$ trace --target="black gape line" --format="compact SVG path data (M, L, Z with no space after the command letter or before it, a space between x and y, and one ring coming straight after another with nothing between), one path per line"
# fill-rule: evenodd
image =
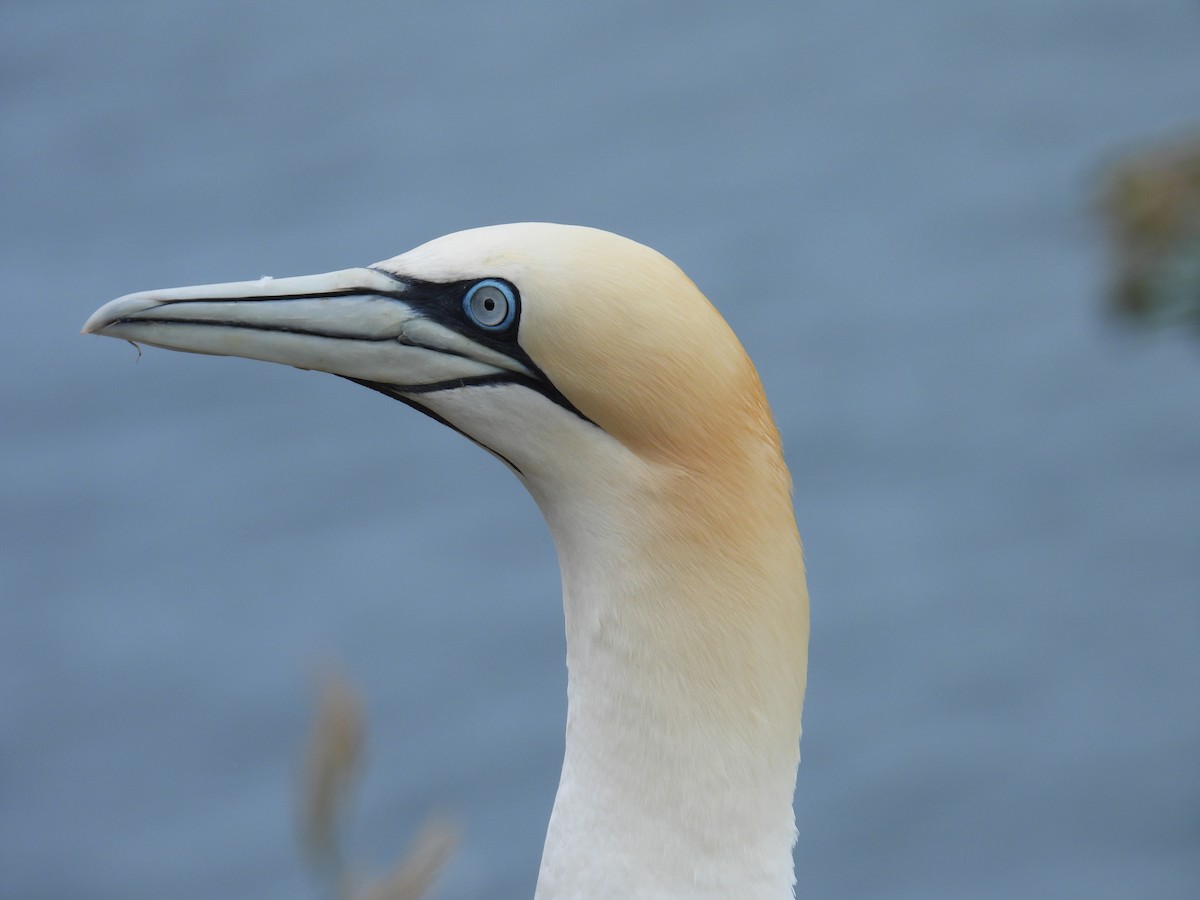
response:
M481 448L495 456L520 476L524 477L521 469L507 457L472 436L429 408L400 392L404 390L411 393L413 389L402 389L397 386L363 380L347 376L339 376L354 383L378 392L399 401L467 438ZM444 383L446 387L438 389L453 389L456 385L449 383ZM472 379L462 379L459 381L469 381Z

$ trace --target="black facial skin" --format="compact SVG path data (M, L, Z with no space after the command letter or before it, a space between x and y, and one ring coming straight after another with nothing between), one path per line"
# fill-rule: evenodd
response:
M423 316L477 343L514 360L533 373L534 377L514 372L501 372L421 385L392 385L353 378L349 380L398 400L458 432L490 452L519 474L521 470L510 460L438 415L412 396L468 387L501 384L516 384L538 392L556 404L587 422L592 422L562 394L518 343L521 314L521 300L518 288L506 280L493 278L487 280L501 281L510 289L516 309L508 326L499 330L482 328L469 319L463 308L464 296L481 278L445 283L429 282L399 276L375 269L397 283L397 291L380 296L391 296L401 300ZM422 346L402 337L399 341L415 346ZM445 353L441 348L427 348Z
M587 421L591 421L562 394L520 345L518 339L521 316L521 300L518 288L506 280L493 278L487 280L500 281L511 291L516 308L510 324L502 330L485 329L472 322L463 310L463 299L469 289L482 279L475 279L444 283L430 282L398 276L375 269L397 283L396 296L423 316L477 343L512 359L534 373L534 377L508 372L404 388L409 393L424 393L470 386L504 383L514 383L539 392L561 407Z

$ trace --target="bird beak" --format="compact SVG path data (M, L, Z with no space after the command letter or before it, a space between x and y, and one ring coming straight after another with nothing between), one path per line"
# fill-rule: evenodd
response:
M403 388L426 388L460 380L512 374L532 375L522 362L481 344L423 314L410 282L373 268L354 268L318 275L176 288L136 293L113 300L96 311L84 325L83 331L185 352L250 358L335 374L360 381Z

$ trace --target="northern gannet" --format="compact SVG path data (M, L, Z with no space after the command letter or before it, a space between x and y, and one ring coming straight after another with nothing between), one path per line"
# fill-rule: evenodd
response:
M336 374L400 400L460 432L507 463L531 493L548 522L560 561L567 643L568 709L565 755L539 871L536 898L793 898L794 793L807 665L808 603L803 560L780 441L756 371L730 327L682 271L665 257L634 241L591 228L526 222L451 233L374 266L308 276L167 289L126 295L98 309L83 331L181 351L252 358Z

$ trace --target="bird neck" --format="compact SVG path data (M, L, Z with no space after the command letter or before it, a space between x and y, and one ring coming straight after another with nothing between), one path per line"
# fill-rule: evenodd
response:
M781 462L720 481L668 467L628 465L588 485L532 491L551 526L562 567L568 670L568 718L564 764L544 850L537 897L544 899L581 896L790 898L793 894L794 793L807 655L808 611L801 551Z

